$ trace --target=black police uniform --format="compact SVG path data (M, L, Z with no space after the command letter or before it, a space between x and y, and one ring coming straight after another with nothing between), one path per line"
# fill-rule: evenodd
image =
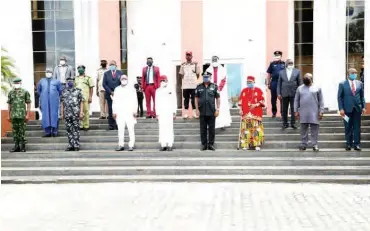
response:
M198 99L198 104L200 115L200 124L201 142L204 148L208 145L214 145L215 135L215 123L216 117L214 116L216 109L216 99L220 97L217 84L211 83L206 87L205 83L200 83L197 87L195 91L195 95ZM208 131L208 140L207 137L207 129Z
M277 111L277 88L279 76L279 72L282 70L284 70L286 66L284 61L278 60L280 61L275 61L271 62L267 70L267 74L268 72L271 76L270 88L271 92L271 99L272 111L273 115L276 115Z

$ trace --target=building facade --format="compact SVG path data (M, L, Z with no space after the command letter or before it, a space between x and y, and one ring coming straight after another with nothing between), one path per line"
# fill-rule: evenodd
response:
M266 71L274 50L282 50L284 59L293 58L296 66L304 73L313 73L315 83L322 87L326 107L333 110L337 108L336 96L338 83L345 79L347 67L356 67L359 72L363 62L366 67L370 67L370 45L364 42L370 40L370 1L348 0L281 1L265 0L200 0L194 1L172 0L106 0L40 1L19 0L3 2L1 10L2 21L14 23L3 23L2 45L16 62L17 72L23 80L23 86L32 92L35 85L44 74L45 68L57 65L60 56L64 55L73 67L83 63L87 68L87 74L95 78L101 59L116 60L119 66L133 82L140 73L148 57L153 57L155 65L159 66L162 73L167 75L173 85L177 88L179 100L181 103L181 88L177 73L179 68L185 57L185 51L189 50L193 52L194 60L202 64L210 61L212 55L218 55L227 68L229 77L229 97L237 96L244 85L246 75L255 75L259 85L264 86ZM370 73L365 71L365 97L370 104L370 79ZM98 111L98 98L93 98L92 111ZM6 106L2 96L2 109Z

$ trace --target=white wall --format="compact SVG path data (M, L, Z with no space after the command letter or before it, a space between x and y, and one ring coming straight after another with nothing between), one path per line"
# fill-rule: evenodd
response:
M345 42L346 12L345 13L346 5L346 1L338 0L333 0L329 1L315 1L314 6L314 40L313 38L314 46L313 45L314 53L313 68L314 83L321 87L323 91L325 106L332 110L337 109L337 91L339 82L345 79L346 68L345 67Z
M96 84L96 70L100 67L99 52L99 21L98 4L98 0L74 0L74 14L75 36L75 53L76 67L81 64L85 66L87 75L93 78L94 84ZM93 100L90 106L90 114L94 111L100 111L99 100L95 93L96 91L96 87L95 85L93 96Z
M243 79L248 75L252 75L256 77L256 82L261 84L264 80L266 68L266 16L266 0L204 0L203 17L204 28L203 33L204 39L203 56L205 62L210 62L211 57L215 55L219 56L221 63L244 63L244 69ZM243 85L247 81L242 80Z
M32 33L31 4L29 0L19 0L13 1L2 1L0 9L1 25L2 32L1 35L1 46L8 50L8 55L15 60L16 69L15 72L22 80L22 87L30 92L32 101L34 100L34 79L33 54ZM1 109L7 109L6 97L1 96Z
M365 65L365 91L365 99L367 103L370 103L370 43L369 45L370 37L370 2L366 0L365 5L365 41L369 41L365 43L364 59Z

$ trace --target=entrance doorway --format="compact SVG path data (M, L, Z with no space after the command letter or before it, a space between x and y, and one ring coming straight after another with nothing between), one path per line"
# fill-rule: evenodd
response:
M182 109L183 100L182 96L183 98L182 91L182 79L179 74L179 72L181 67L182 66L178 65L176 67L176 89L177 103L177 107L178 109Z

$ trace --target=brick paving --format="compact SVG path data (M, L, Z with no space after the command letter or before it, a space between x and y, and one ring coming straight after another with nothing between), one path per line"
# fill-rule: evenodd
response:
M17 185L2 185L0 191L0 230L13 231L134 231L259 231L297 231L301 230L370 231L370 185L297 184L236 183L114 183L105 184L69 184Z

